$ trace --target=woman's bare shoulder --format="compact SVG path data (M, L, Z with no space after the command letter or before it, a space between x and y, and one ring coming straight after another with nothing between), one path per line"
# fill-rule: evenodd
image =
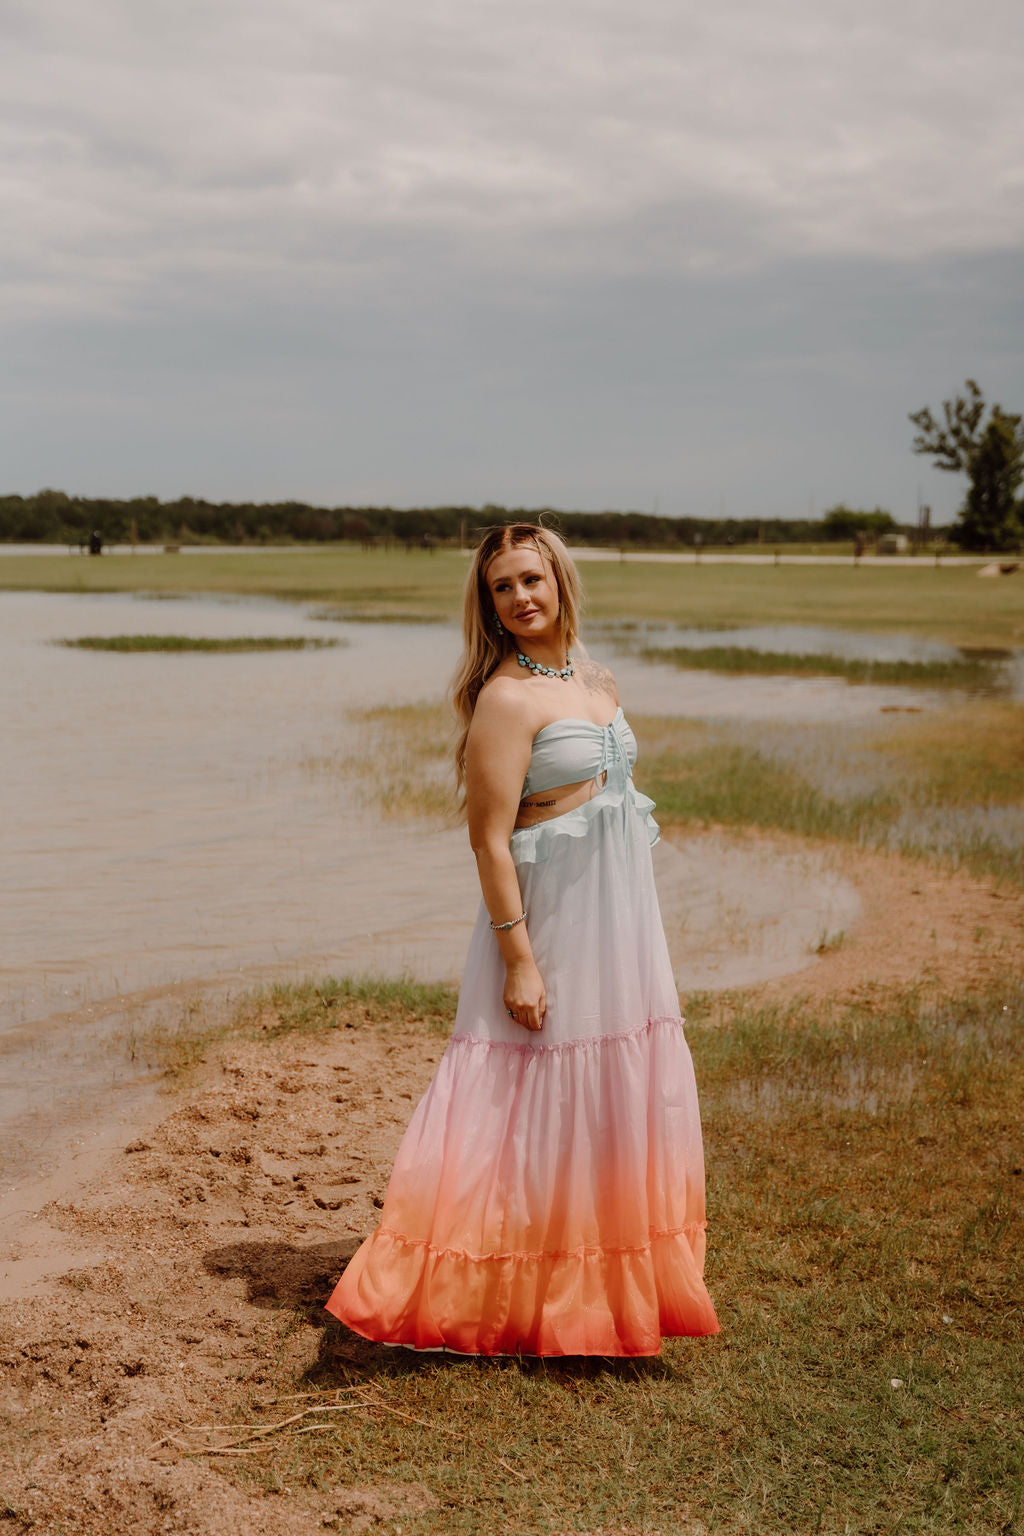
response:
M518 729L530 730L535 708L520 680L516 676L498 671L492 675L482 687L475 706L471 729Z

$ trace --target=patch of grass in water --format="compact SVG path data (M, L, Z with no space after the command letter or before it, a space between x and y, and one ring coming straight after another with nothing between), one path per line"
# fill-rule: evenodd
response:
M873 660L843 657L822 653L795 654L767 651L741 646L686 646L660 647L646 646L639 651L644 660L669 663L684 669L719 671L734 675L809 676L838 677L855 684L906 685L924 687L997 689L1003 682L1003 676L997 664L989 658L971 656L945 661Z
M1024 1086L1024 988L1016 977L991 995L887 992L841 1012L813 1003L778 1011L735 998L717 1024L694 1021L688 1031L700 1081L709 1179L709 1282L724 1330L716 1339L666 1341L662 1357L641 1360L448 1358L379 1348L327 1321L314 1359L302 1375L263 1357L237 1407L238 1424L277 1424L301 1407L337 1408L265 1437L251 1456L217 1466L223 1475L260 1490L427 1485L432 1506L402 1508L405 1536L435 1536L440 1528L467 1536L551 1536L555 1532L824 1533L901 1530L921 1536L981 1536L1018 1529L1024 1476L1024 1410L1019 1391L1024 1349L1018 1279L1024 1259L1016 1114Z
M276 636L222 637L218 638L147 634L141 635L88 636L61 640L53 643L70 648L121 653L242 652L293 651L316 650L336 647L346 642L336 638L284 637Z
M663 717L636 718L634 724L642 746L637 782L656 800L661 821L761 827L879 847L1024 885L1024 778L1018 766L1024 758L1024 706L1006 701L978 700L947 713L894 720L886 732L872 725L860 735L839 738L833 727L803 727L795 743L791 731L773 740L771 732L755 726L718 726Z
M871 749L884 756L889 767L902 775L909 775L920 788L922 797L946 804L961 806L1020 803L1024 796L1024 705L1015 701L979 700L937 713L924 714L871 741Z
M797 771L750 746L691 722L683 742L643 752L640 780L643 790L656 800L659 815L666 821L697 821L705 824L758 825L814 837L831 836L861 841L866 825L880 831L894 820L900 807L892 797L878 791L845 802L822 793ZM675 737L674 723L663 719L656 722L637 720L642 741L660 734Z
M323 621L371 624L445 624L454 622L454 616L436 612L397 608L392 610L385 607L380 610L328 606L312 611L309 616L314 619Z
M389 819L417 818L449 822L455 815L454 775L452 766L453 722L451 711L444 704L434 702L353 710L350 716L364 727L360 752L341 759L314 759L304 765L312 771L349 775L358 781L366 800Z

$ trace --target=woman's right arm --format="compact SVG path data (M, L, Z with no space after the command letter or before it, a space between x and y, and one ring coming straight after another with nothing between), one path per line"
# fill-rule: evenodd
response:
M476 858L483 899L493 923L501 924L517 918L523 910L519 884L509 845L518 810L524 778L529 765L533 731L529 715L522 709L519 689L498 678L479 696L466 744L466 797L469 838ZM541 1029L546 1006L545 989L530 946L527 921L495 934L506 968L503 1002L520 1024L533 1031Z

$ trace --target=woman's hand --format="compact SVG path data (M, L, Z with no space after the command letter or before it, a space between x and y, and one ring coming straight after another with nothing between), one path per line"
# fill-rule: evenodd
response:
M546 996L543 981L535 962L531 959L508 963L503 998L506 1009L515 1022L532 1031L538 1031L542 1028L546 1005Z

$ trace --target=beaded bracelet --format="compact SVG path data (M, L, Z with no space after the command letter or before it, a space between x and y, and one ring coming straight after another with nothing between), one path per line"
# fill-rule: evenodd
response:
M527 919L525 910L519 917L501 924L495 924L493 921L489 924L491 931L495 933L510 930Z

